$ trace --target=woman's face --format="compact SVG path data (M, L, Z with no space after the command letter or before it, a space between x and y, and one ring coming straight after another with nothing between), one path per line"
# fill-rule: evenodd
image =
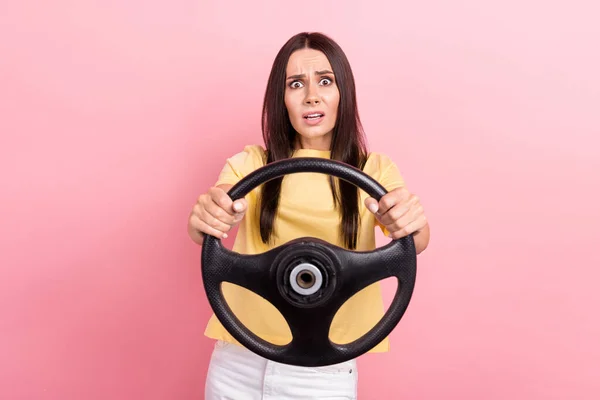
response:
M299 135L299 147L321 150L329 150L333 131L336 121L340 95L330 63L324 53L313 49L303 49L295 52L289 57L286 73L285 103L292 126Z

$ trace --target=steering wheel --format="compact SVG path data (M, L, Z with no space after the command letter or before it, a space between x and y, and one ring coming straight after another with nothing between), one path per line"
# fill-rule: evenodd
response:
M203 243L201 261L204 287L210 305L226 330L247 349L265 358L281 363L302 366L323 366L344 362L364 354L387 337L400 321L408 306L414 289L416 274L416 252L412 234L396 240L372 251L351 251L312 237L298 238L262 253L254 255L240 254L224 247L218 238L207 234ZM329 329L336 312L352 296L369 285L390 276L398 279L397 291L390 306L380 321L368 333L348 344L336 344L329 339ZM293 173L312 172L332 175L355 185L377 200L388 192L383 186L359 169L341 162L324 158L304 157L285 159L268 164L247 175L231 188L228 194L234 201L243 197L256 187L270 180ZM221 282L229 282L245 288L260 296L277 308L289 325L293 338L286 345L277 345L263 340L243 325L228 306L221 289Z

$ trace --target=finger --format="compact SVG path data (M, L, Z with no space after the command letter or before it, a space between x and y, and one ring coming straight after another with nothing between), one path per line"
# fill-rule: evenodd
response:
M389 210L397 204L398 200L393 193L388 193L381 198L378 204L378 209L379 209L378 213L382 216L386 214Z
M404 204L406 205L396 205L394 206L384 214L380 218L381 223L385 225L390 225L397 221L409 212L411 206Z
M235 200L233 207L236 212L234 218L234 225L237 225L244 217L247 210L247 203L245 199ZM241 210L239 211L236 210Z
M198 231L221 239L225 239L228 237L226 232L221 231L211 226L201 219L198 216L194 215L191 222L192 226Z
M412 221L401 229L391 233L391 237L394 239L398 239L407 236L424 228L427 224L427 220L425 216L421 214L417 219Z
M222 188L214 187L209 190L209 194L212 201L229 214L233 216L235 215L235 211L233 209L233 201L226 192Z
M369 197L365 199L364 203L366 208L370 210L373 214L377 214L377 213L379 209L379 204L374 198L370 197Z
M393 207L379 219L385 225L390 225L404 217L408 214L412 215L416 218L418 214L423 212L423 208L418 202L418 198L414 197L414 198L403 204L398 204Z
M383 215L396 205L401 204L405 202L409 199L410 194L406 188L402 187L389 192L380 199L379 204L379 214Z
M226 232L235 224L235 216L231 215L221 208L214 202L210 202L201 210L200 215L200 219L207 223L209 225L219 230Z
M247 202L245 198L241 198L243 199L239 199L234 202L232 207L234 212L237 214L242 214L246 212L247 208Z
M395 195L385 199L386 203L385 207L389 207L383 212L380 211L382 224L388 224L399 218L408 212L410 208L416 205L420 205L420 201L419 197L406 191L398 191Z
M198 205L197 210L194 214L203 222L207 225L213 228L222 232L228 232L231 228L231 223L227 223L230 221L222 221L222 219L227 218L233 218L209 199L208 205Z
M411 223L419 218L423 213L423 209L419 204L418 206L414 206L408 209L408 211L398 218L392 221L386 225L389 231L396 231L400 230Z

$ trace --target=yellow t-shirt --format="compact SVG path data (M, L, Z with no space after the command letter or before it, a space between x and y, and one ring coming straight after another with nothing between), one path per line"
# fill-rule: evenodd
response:
M335 209L327 174L318 173L295 173L283 177L279 207L274 223L275 235L274 245L263 244L260 236L258 198L260 186L251 191L246 197L248 208L245 216L239 226L233 250L241 254L258 254L297 238L309 236L318 238L341 247L343 243L339 235L340 214ZM263 339L275 344L285 344L291 341L292 337L289 327L278 310L264 299L241 287L223 282L223 292L227 303L238 319L254 333ZM385 313L380 288L378 281L357 293L342 306L334 318L330 332L330 339L336 343L348 343L359 338L373 328ZM229 158L221 172L216 184L234 184L251 172L265 164L265 150L259 145L249 145L241 152ZM404 181L395 164L386 155L371 152L363 171L383 185L389 191L404 185ZM361 199L359 206L361 220L356 251L367 251L375 248L375 226L379 226L386 233L374 216L364 205L367 193L360 189ZM239 344L221 324L213 313L206 328L205 335L211 338ZM291 157L313 157L330 158L330 151L299 149ZM386 338L369 352L384 352L389 350L389 339Z

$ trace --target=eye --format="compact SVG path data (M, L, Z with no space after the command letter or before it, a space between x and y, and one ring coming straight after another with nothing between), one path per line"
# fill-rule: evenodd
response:
M295 80L297 81L292 81L289 85L290 88L298 88L303 86L303 84L299 81Z
M333 81L329 78L326 77L324 78L320 81L320 84L329 85L333 83ZM323 83L324 82L326 83Z

